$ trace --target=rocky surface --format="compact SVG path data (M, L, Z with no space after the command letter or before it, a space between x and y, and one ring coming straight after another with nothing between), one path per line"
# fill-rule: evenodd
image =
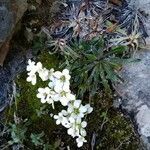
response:
M27 8L27 0L0 0L0 65L2 65L6 55L9 49L9 40L10 40L16 24L20 20Z
M135 120L137 125L138 125L138 129L139 133L148 136L150 136L150 90L150 53L147 49L147 51L142 51L136 54L135 58L141 59L141 61L135 63L131 63L125 66L123 70L122 71L122 77L124 78L125 82L122 84L118 85L117 90L120 95L122 98L121 104L122 108L126 110Z
M0 0L0 64L1 66L2 65L7 53L9 49L9 42L12 36L15 29L16 25L23 15L27 8L27 0ZM0 112L4 109L7 104L8 101L12 98L10 93L12 93L13 88L12 84L14 76L19 72L25 68L25 59L26 55L24 54L19 50L11 50L11 52L9 56L8 55L7 60L4 66L2 68L0 65L0 108Z
M2 112L6 106L8 106L13 99L13 96L16 89L16 86L13 80L15 79L17 74L21 73L26 67L26 61L31 58L32 58L32 55L30 50L25 53L21 52L18 50L12 50L8 56L6 60L8 63L5 64L4 67L0 67L0 112Z
M40 7L41 6L40 4L41 0L37 0L37 8L39 8L34 14L30 15L28 14L32 12L32 10L26 13L18 29L18 25L17 25L23 16L24 13L27 8L27 4L32 7L32 3L27 3L27 0L0 0L0 118L1 120L1 113L4 109L6 105L7 106L12 103L13 98L14 100L13 95L15 95L16 86L14 80L15 80L17 75L22 73L25 69L27 64L27 60L36 56L37 54L38 48L36 48L36 50L29 49L31 43L27 42L25 35L26 28L32 20L38 19L42 16L45 16L46 11L45 10L43 15L37 17L37 14L40 14L43 9L44 6ZM6 55L7 51L8 49L9 51L4 63L3 62L4 59L4 55ZM43 23L42 19L41 22L40 21L38 28ZM47 1L47 3L51 6L51 5L50 1ZM36 25L34 23L34 29ZM1 65L3 63L3 67ZM10 49L9 47L10 44Z
M140 51L136 53L135 58L137 58L141 60L141 61L134 63L130 63L124 66L123 70L122 70L121 74L125 81L123 84L117 85L116 89L121 97L122 97L121 106L130 116L133 120L138 130L138 132L145 146L145 149L150 150L150 53L150 49L149 44L150 38L149 36L146 40L147 40L147 50ZM139 6L141 10L145 11L145 13L149 15L146 21L146 26L148 31L148 35L150 36L150 0L142 0L144 1L139 1Z

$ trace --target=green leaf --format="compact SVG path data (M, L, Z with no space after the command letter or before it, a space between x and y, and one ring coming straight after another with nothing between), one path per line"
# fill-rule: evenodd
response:
M111 52L112 51L117 54L123 54L127 49L127 47L125 46L120 46L122 45L111 48Z
M14 141L10 140L12 141L8 141L9 146L10 145L13 145L14 143Z
M85 54L85 55L89 61L95 61L97 58L95 55L91 54Z
M116 72L111 68L109 64L105 63L106 64L103 64L104 69L107 74L106 77L108 79L112 82L115 82L119 80L119 78Z
M35 146L42 145L43 145L43 140L41 139L44 135L44 132L43 132L39 134L35 134L31 133L30 137L32 141L32 142Z
M106 78L103 66L101 63L99 66L100 73L100 77L102 81L101 81L105 89L108 93L111 93L110 87L108 83L108 80Z

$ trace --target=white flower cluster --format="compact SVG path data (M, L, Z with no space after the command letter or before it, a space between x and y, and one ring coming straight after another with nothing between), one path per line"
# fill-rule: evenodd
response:
M36 73L38 73L40 78L44 81L48 80L51 75L52 74L54 70L53 69L49 70L45 68L44 69L41 63L42 62L38 62L37 64L34 63L36 62L34 62L30 60L29 59L27 68L28 74L27 81L32 83L32 85L35 85L37 81Z
M54 115L54 119L56 119L56 124L58 125L60 124L67 128L68 130L67 129L68 134L72 136L73 138L76 137L77 146L80 147L82 146L84 142L86 142L85 138L86 134L86 132L85 127L87 126L87 122L81 120L83 119L85 115L90 114L93 110L93 108L88 104L84 106L81 104L81 100L74 100L69 103L68 106L67 110L62 110L58 115Z
M43 82L44 81L48 80L49 82L48 87L44 88L39 88L38 91L37 98L41 99L41 103L47 103L52 104L53 109L54 107L54 103L56 102L60 102L63 106L67 106L67 109L62 111L57 114L59 115L54 115L54 119L56 119L56 123L57 125L62 124L65 128L69 129L67 131L69 135L71 135L73 138L76 137L77 146L80 147L82 146L85 141L86 143L85 135L86 137L86 132L85 127L87 126L87 122L83 120L84 116L91 113L93 109L89 104L83 105L81 104L81 100L77 100L75 95L71 93L70 86L70 80L71 76L69 74L69 70L65 69L61 72L59 71L55 71L55 73L53 68L49 70L45 68L44 69L42 65L39 61L37 64L29 59L27 68L28 74L27 81L33 83L31 84L35 85L37 81L37 73Z

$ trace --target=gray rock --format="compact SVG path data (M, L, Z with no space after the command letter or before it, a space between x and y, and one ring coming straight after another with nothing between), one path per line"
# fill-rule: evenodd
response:
M11 38L15 29L15 27L16 25L23 15L27 8L27 0L0 0L0 64L1 65L3 62L9 48L9 41ZM13 87L12 83L15 76L21 71L25 68L26 64L25 65L26 57L26 56L22 54L23 53L18 50L18 51L11 50L10 56L8 56L7 61L7 62L2 68L0 65L0 106L0 112L4 109L8 102L11 98L12 88Z
M2 44L5 40L7 37L9 32L10 32L12 24L13 24L13 17L12 12L9 12L7 8L5 8L7 7L3 5L1 6L0 7L0 43Z
M22 16L26 10L27 8L27 0L0 0L0 42L1 44L10 36L13 29L14 29L15 25L19 20Z
M12 49L8 55L7 60L6 58L7 62L2 68L0 65L0 114L1 116L1 112L6 108L4 107L8 106L13 99L13 94L15 86L14 81L17 75L21 73L25 70L27 64L27 60L33 58L32 51L30 50L26 51L26 53L25 53L21 51Z
M6 50L9 51L5 48L4 44L5 45L6 40L8 45L8 42L11 38L14 31L14 29L18 21L20 20L27 8L27 0L0 0L0 60L0 64L2 64L4 60L1 59L4 59L6 54L7 54ZM1 47L3 46L4 48Z
M125 82L116 86L116 89L119 94L122 98L121 106L130 116L134 121L137 128L137 130L145 146L145 149L150 150L150 46L148 50L138 51L135 56L135 58L142 60L138 62L126 64L123 68L121 72L121 74ZM139 5L140 9L144 11L148 14L149 14L148 19L147 19L145 24L147 28L148 32L148 35L150 36L150 0L141 0L143 1L139 1ZM150 37L146 38L149 47Z

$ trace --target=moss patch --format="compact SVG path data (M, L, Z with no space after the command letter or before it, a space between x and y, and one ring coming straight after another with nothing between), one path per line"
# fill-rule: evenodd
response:
M101 94L95 98L93 105L94 105L94 112L89 117L89 124L88 129L91 137L94 135L96 135L94 148L98 150L104 150L102 149L109 150L136 150L140 148L138 137L135 133L131 122L130 120L124 117L122 113L112 107L112 101L109 97L109 99L104 95Z

